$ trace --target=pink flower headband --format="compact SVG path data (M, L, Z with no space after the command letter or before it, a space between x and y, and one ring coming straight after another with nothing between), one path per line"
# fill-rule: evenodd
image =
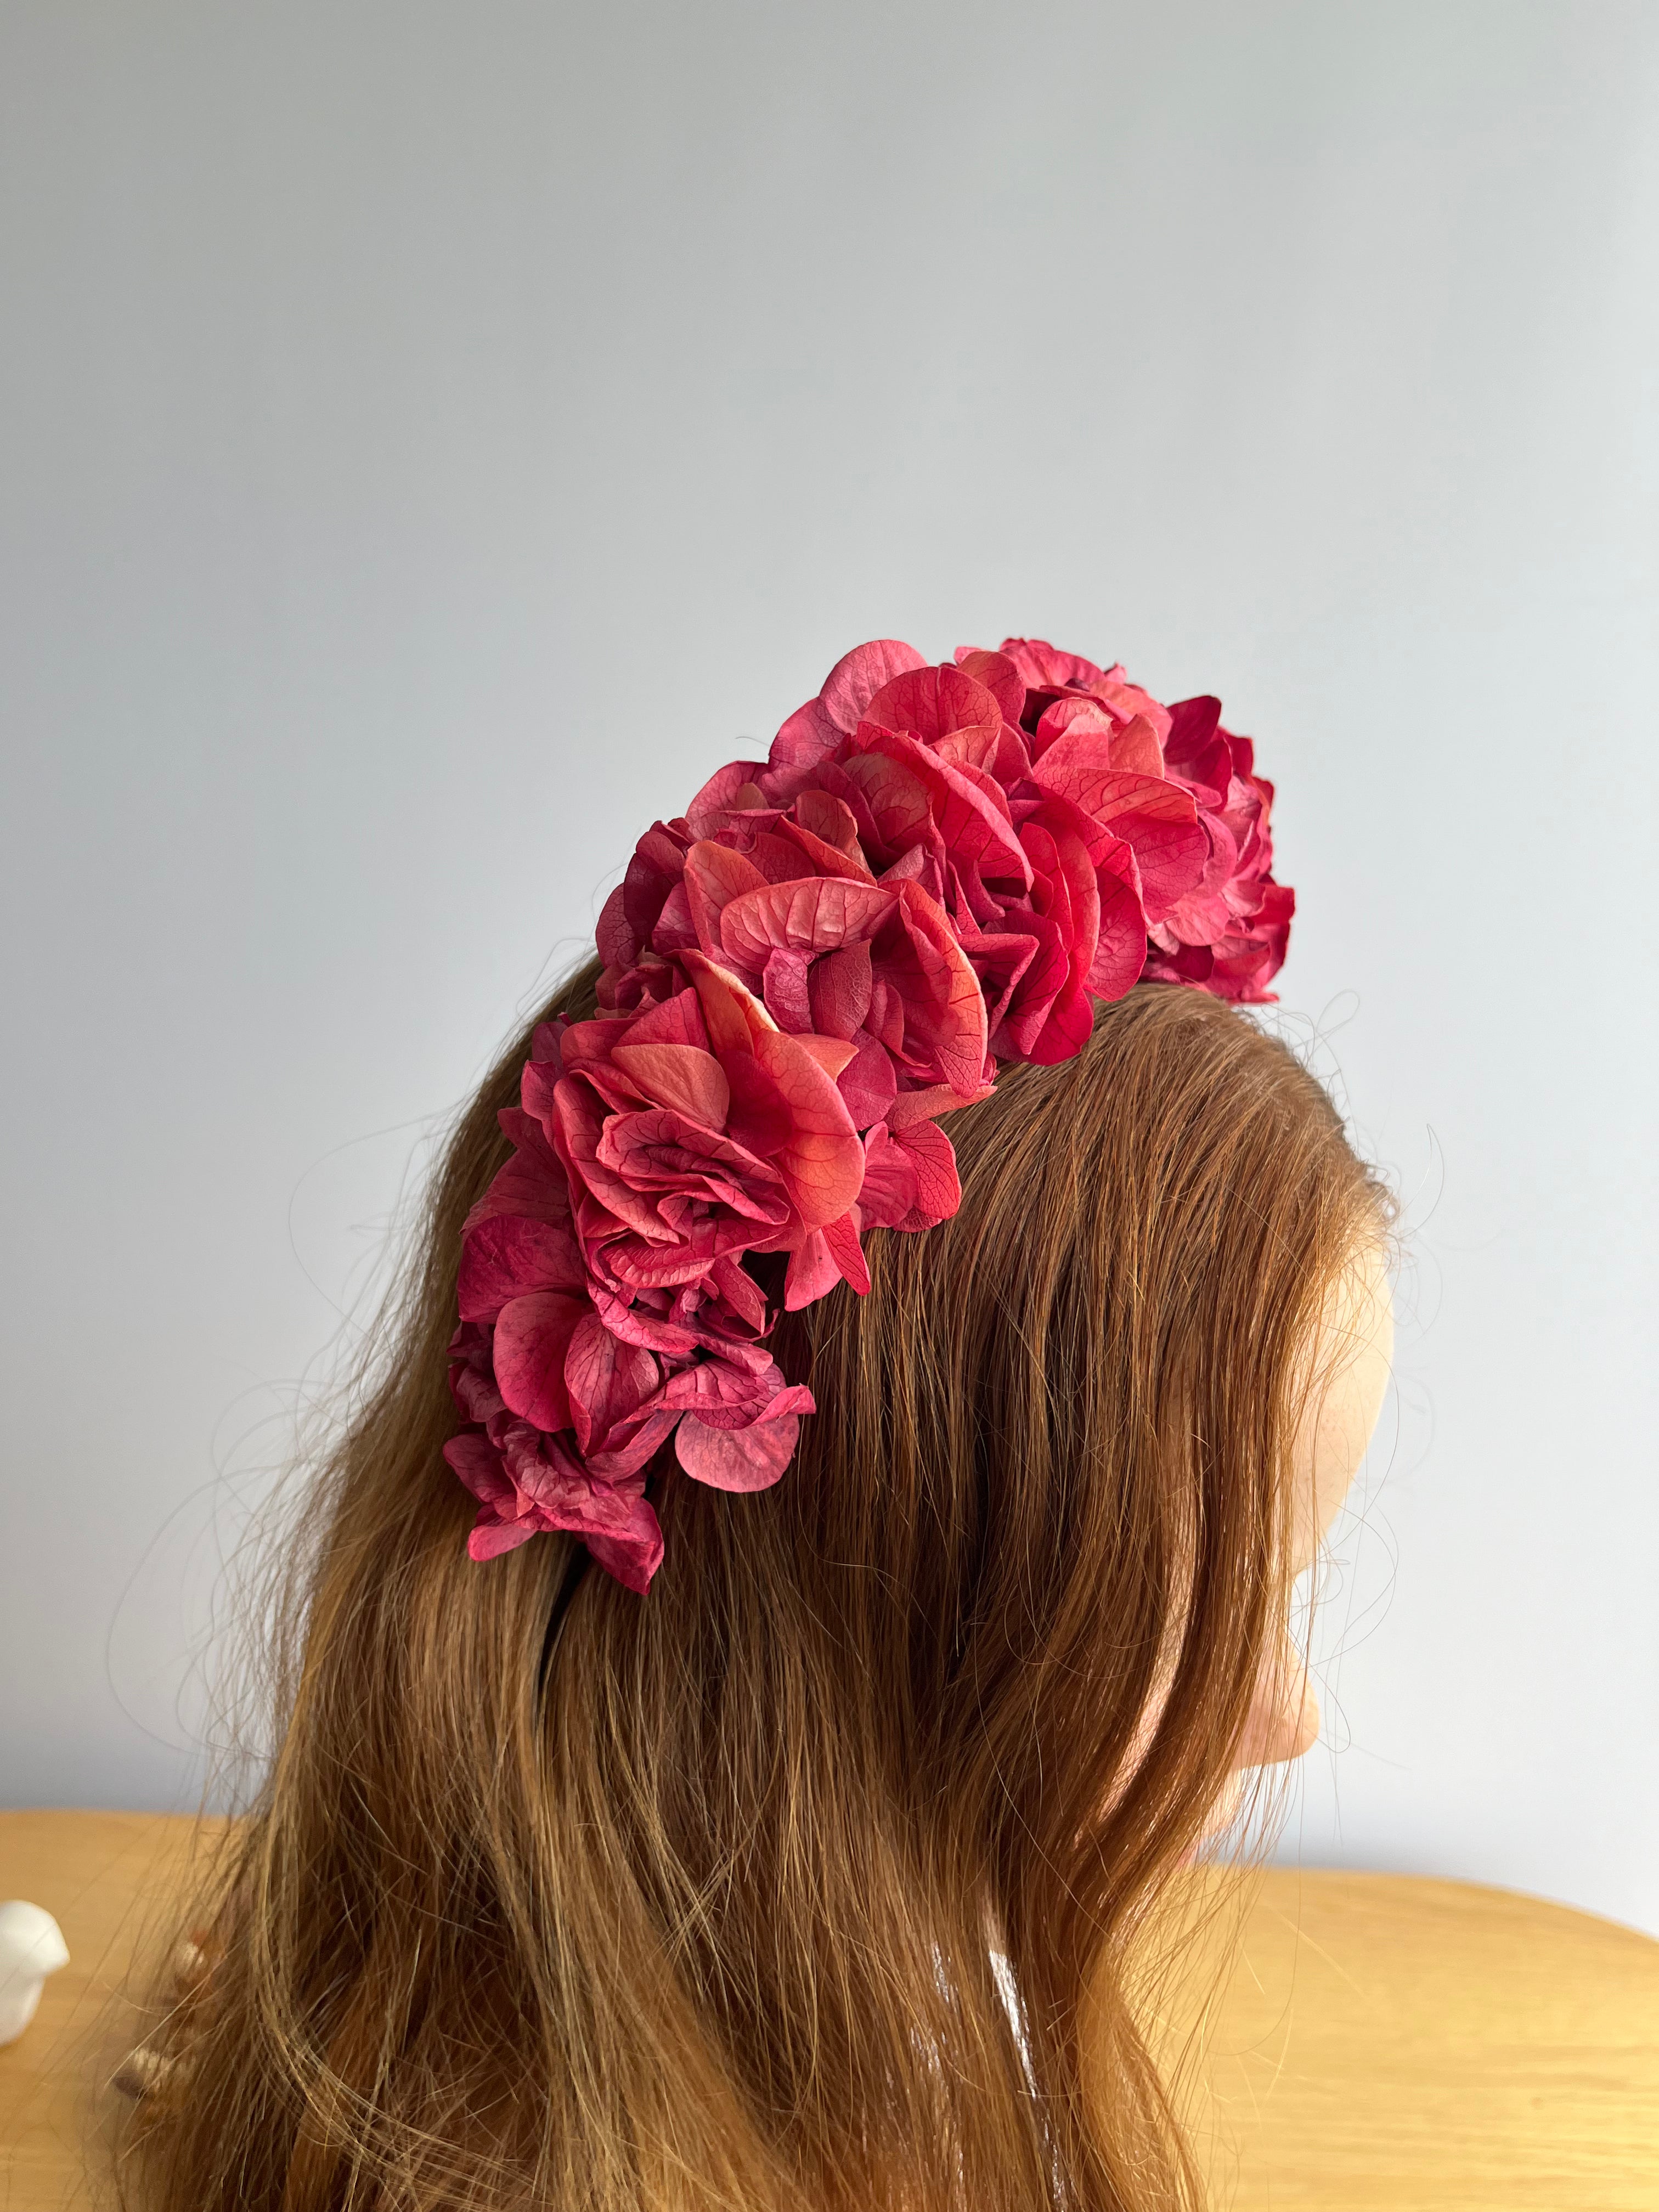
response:
M1284 959L1295 895L1271 878L1270 785L1254 775L1252 743L1224 731L1213 697L1164 706L1111 670L1034 641L1013 639L936 667L893 640L856 647L776 735L766 763L732 762L706 782L683 817L647 831L598 922L599 1018L542 1024L504 1128L516 1149L465 1225L450 1382L466 1423L445 1456L482 1507L468 1548L482 1561L548 1529L574 1532L608 1572L643 1594L663 1554L645 1471L671 1434L684 1474L727 1491L766 1487L783 1473L813 1397L787 1381L764 1346L777 1311L743 1255L787 1253L783 1305L800 1309L843 1281L866 1291L864 1229L923 1230L951 1216L961 1200L953 1149L937 1117L989 1094L1000 1060L1064 1061L1091 1036L1093 999L1120 999L1142 977L1193 984L1228 1000L1259 1002Z

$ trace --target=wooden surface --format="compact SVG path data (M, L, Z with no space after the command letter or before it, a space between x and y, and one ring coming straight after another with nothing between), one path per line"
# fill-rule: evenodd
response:
M1208 2025L1185 2108L1218 2206L1244 2212L1659 2212L1659 1942L1610 1923L1514 1893L1415 1877L1274 1870L1243 1884L1242 1943Z
M1245 1886L1242 1951L1200 2037L1177 2001L1165 2034L1189 2055L1193 2124L1211 2168L1217 2206L1258 2212L1659 2212L1659 1944L1608 1923L1506 1893L1408 1877L1273 1872ZM47 1984L37 2019L18 2043L0 2051L0 2207L6 2212L56 2212L107 2197L82 2178L107 2157L108 2078L131 2037L118 1992L137 1943L163 1939L190 1844L189 1824L131 1814L0 1813L0 1899L18 1895L46 1907L64 1928L72 1964ZM1224 1913L1192 1980L1215 1988L1213 1964L1230 1928Z
M0 2048L0 2212L49 2212L111 2201L108 2180L93 2189L84 2177L110 2174L109 2128L118 2104L107 2081L132 2042L134 2014L122 2002L122 1986L129 1970L150 1944L164 1947L173 1932L170 1909L189 1868L193 1823L123 1812L0 1812L0 1901L20 1897L43 1906L58 1921L70 1954L70 1965L46 1982L34 2021L16 2043Z

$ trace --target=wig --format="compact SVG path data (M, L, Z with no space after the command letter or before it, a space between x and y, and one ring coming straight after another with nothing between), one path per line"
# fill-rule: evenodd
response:
M1291 1568L1290 1462L1322 1304L1387 1204L1318 1083L1249 1013L1178 984L1146 982L1097 1012L1090 1042L1060 1066L1019 1065L952 1121L962 1205L927 1235L868 1234L869 1295L842 1286L779 1324L777 1360L820 1408L775 1487L734 1496L687 1479L666 1448L649 1474L665 1560L643 1599L602 1572L576 1536L545 1535L480 1565L465 1551L473 1505L444 1463L457 1419L445 1377L463 1223L508 1155L496 1115L514 1103L533 1024L512 1043L456 1127L432 1187L418 1262L379 1343L377 1381L331 1455L295 1565L273 1764L257 1804L231 1833L198 1923L211 1931L212 1972L162 2027L172 2087L140 2106L121 2166L127 2201L161 2212L380 2212L533 2206L562 2212L973 2212L1021 2207L1151 2212L1200 2195L1132 2001L1134 1946L1223 1788L1262 1673L1282 1650ZM592 1013L592 966L534 1017Z

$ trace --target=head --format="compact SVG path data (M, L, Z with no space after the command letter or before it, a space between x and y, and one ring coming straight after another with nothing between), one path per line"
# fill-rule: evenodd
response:
M1370 1431L1387 1356L1382 1199L1316 1082L1252 1019L1197 991L1153 983L1098 1010L1091 1042L1065 1065L1007 1068L993 1096L952 1117L963 1205L925 1235L870 1234L868 1296L842 1288L780 1325L778 1360L817 1401L794 1462L773 1489L734 1496L653 1469L666 1559L643 1599L609 1579L574 1539L548 1534L480 1566L465 1551L471 1507L441 1457L456 1419L444 1382L461 1224L506 1155L495 1115L513 1099L529 1035L514 1042L457 1130L433 1192L423 1260L386 1338L378 1384L336 1452L313 1510L274 1771L226 1866L218 1924L225 1951L192 2028L185 2086L147 2117L138 2166L157 2203L305 2212L347 2203L767 2208L1170 2205L1189 2185L1126 1993L1130 1948L1166 1883L1224 1814L1240 1766L1295 1755L1316 1726L1287 1630L1291 1581L1311 1559ZM541 1012L592 1012L592 969ZM1021 2027L1000 1993L992 1949L1007 1959Z

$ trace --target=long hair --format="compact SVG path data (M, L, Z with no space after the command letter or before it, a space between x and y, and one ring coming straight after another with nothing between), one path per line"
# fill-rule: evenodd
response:
M780 1326L779 1359L817 1399L793 1465L764 1493L713 1493L664 1464L653 1472L667 1559L642 1601L552 1536L480 1567L464 1549L472 1505L441 1456L456 1421L445 1382L462 1221L507 1154L496 1112L514 1100L526 1028L457 1125L431 1191L420 1257L380 1348L380 1377L325 1468L296 1577L276 1753L258 1803L233 1832L211 1899L213 1973L164 2028L173 2087L143 2104L121 2162L127 2201L167 2212L398 2212L530 2205L556 2212L981 2212L981 2207L1139 2212L1195 2202L1200 2192L1129 2001L1132 1945L1214 1804L1286 1618L1291 1446L1318 1310L1380 1203L1321 1086L1253 1020L1192 989L1148 984L1099 1012L1091 1044L1066 1065L1010 1068L990 1098L951 1117L963 1188L959 1213L927 1235L872 1234L868 1297L842 1290ZM592 1012L591 967L538 1013Z

